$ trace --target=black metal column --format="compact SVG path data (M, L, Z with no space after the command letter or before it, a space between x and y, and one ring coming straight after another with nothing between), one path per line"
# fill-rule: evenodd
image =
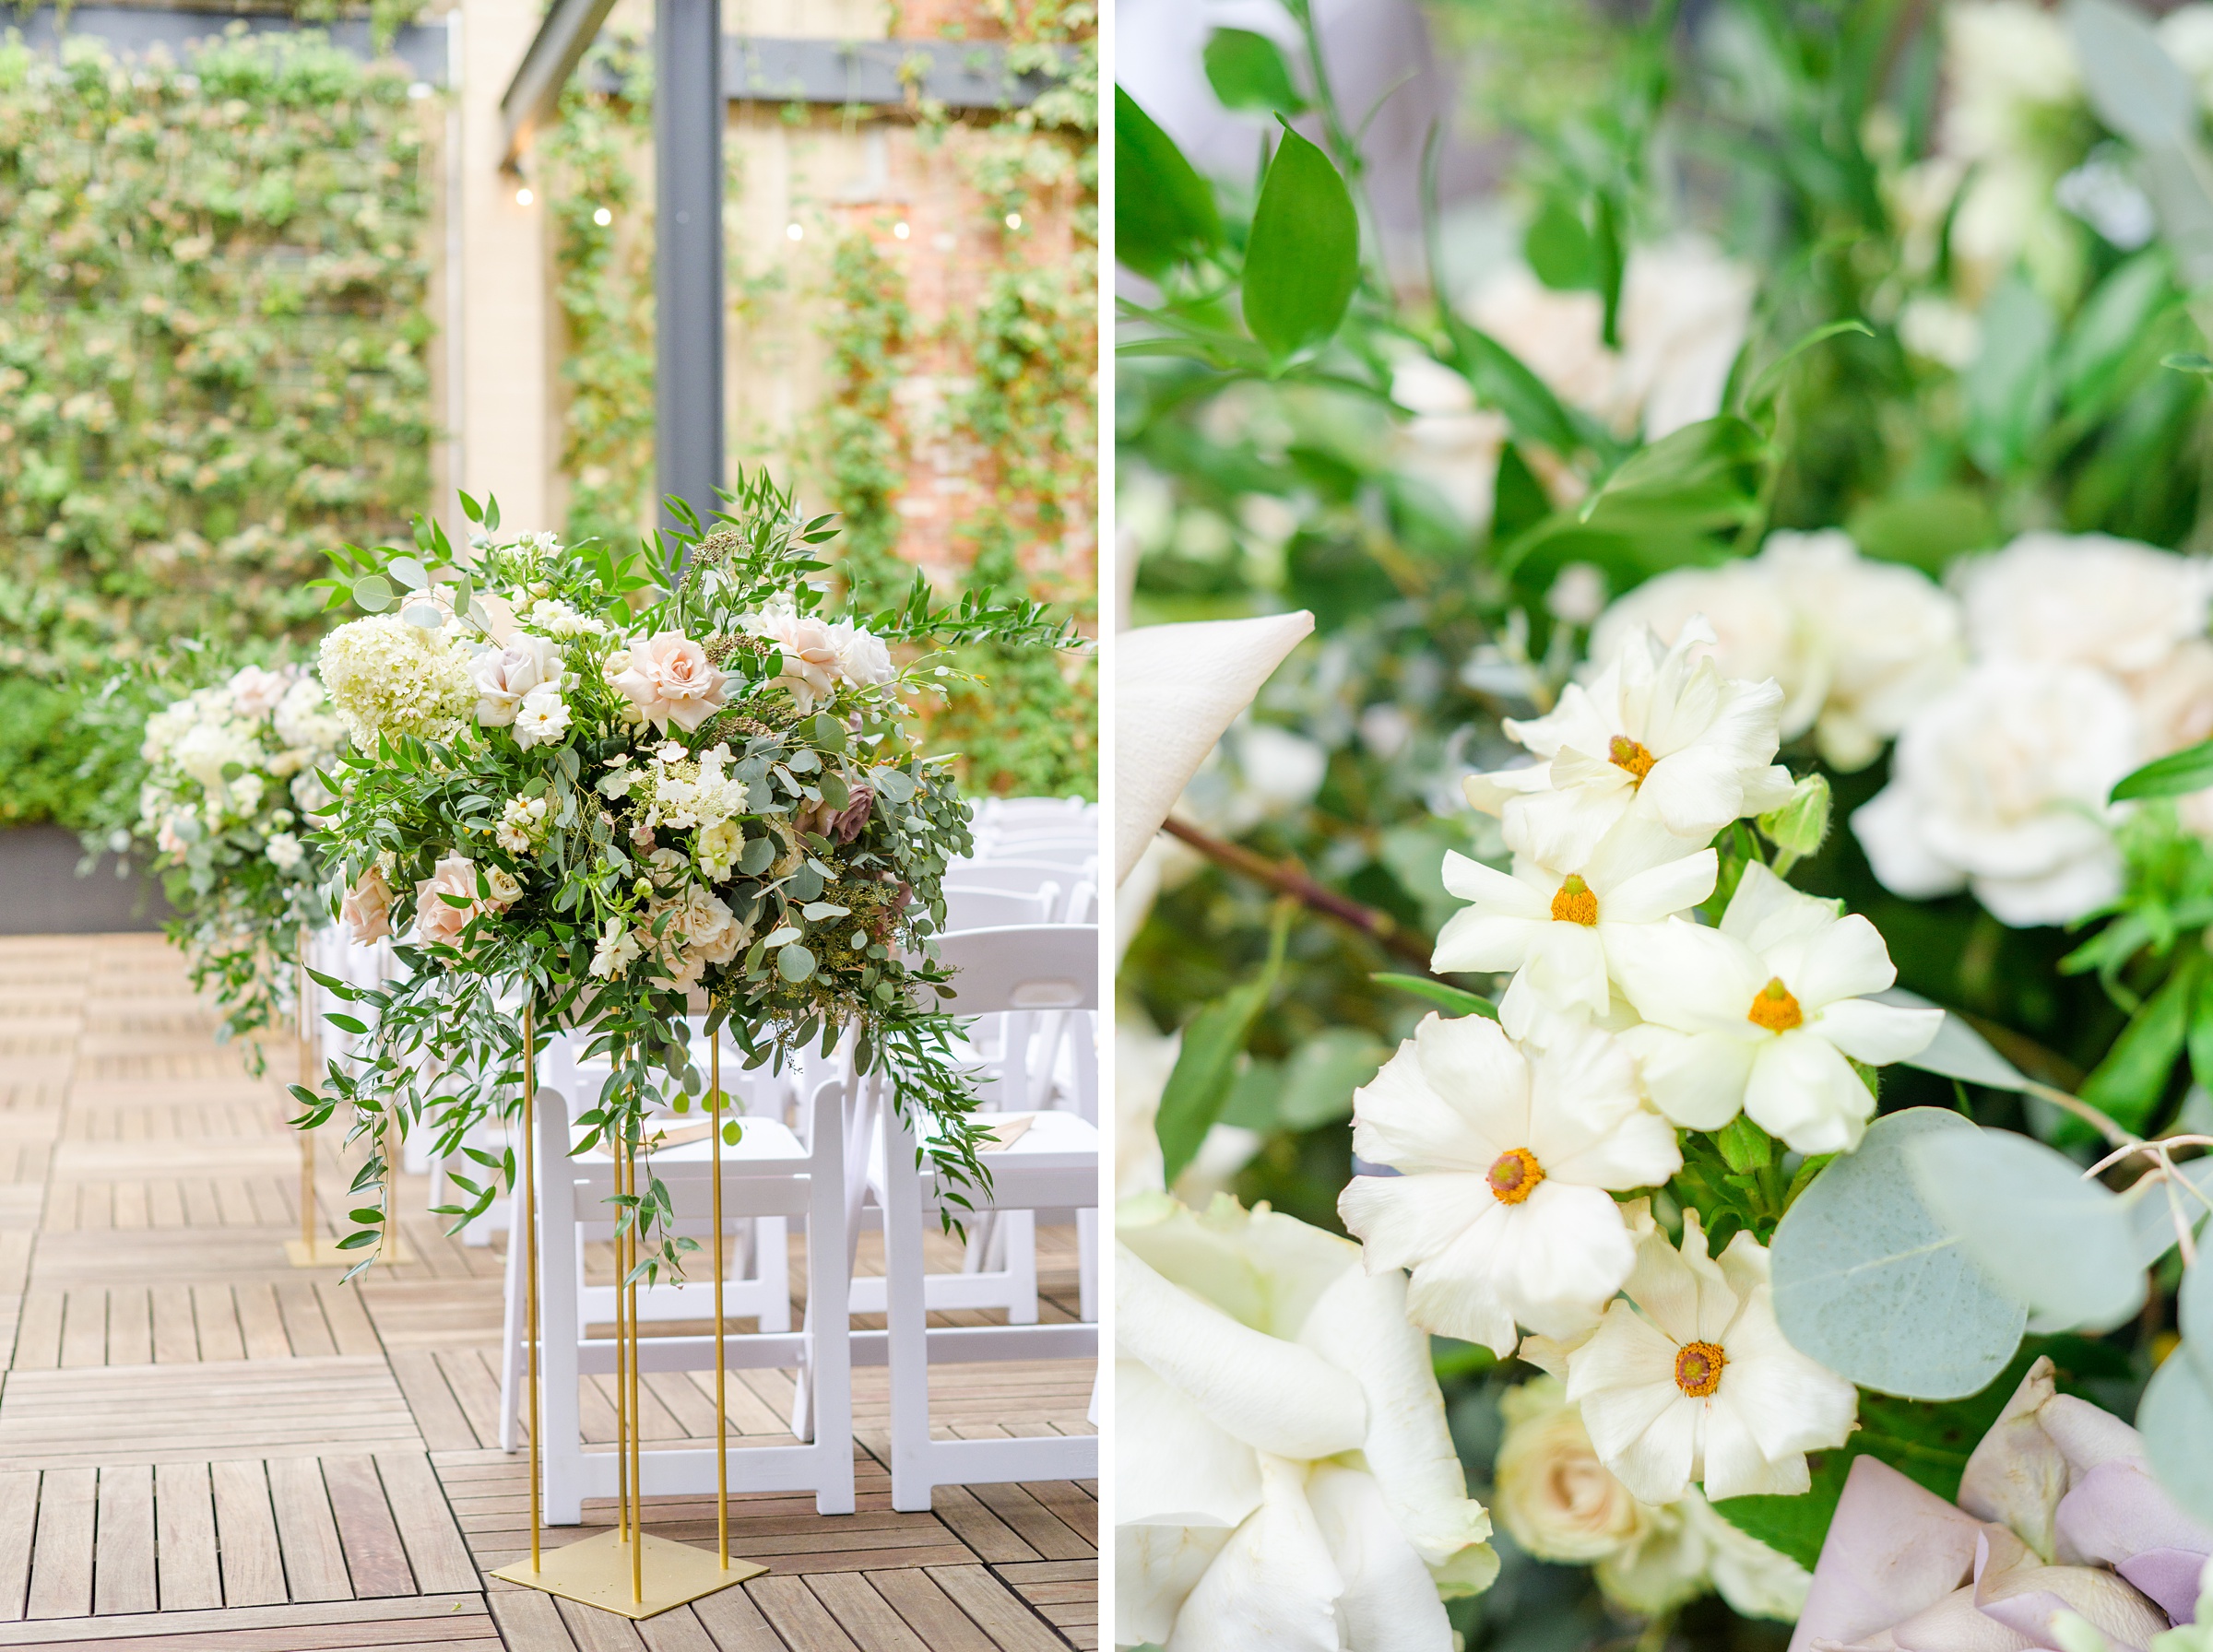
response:
M716 505L715 490L723 479L724 268L722 238L724 100L721 90L719 0L656 0L655 130L657 159L657 472L659 495L683 498L704 521Z

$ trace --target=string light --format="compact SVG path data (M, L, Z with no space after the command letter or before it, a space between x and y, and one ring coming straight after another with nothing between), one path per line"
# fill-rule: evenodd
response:
M1023 220L1020 213L1009 213L1004 219L1007 228L1011 230L1018 230L1022 228Z
M802 226L797 222L793 222L787 225L787 233L788 239L795 242L802 240L804 233Z
M593 220L596 225L604 228L609 226L612 220L612 213L608 207L602 206L594 211Z
M901 221L894 224L893 232L895 238L903 241L907 239L910 234L910 227L905 221Z
M526 185L517 189L515 193L515 201L518 206L527 207L533 204L535 198L533 191Z

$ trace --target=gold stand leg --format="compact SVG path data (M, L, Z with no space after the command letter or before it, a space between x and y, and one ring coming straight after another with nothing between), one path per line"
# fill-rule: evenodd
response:
M728 1571L729 1559L726 1375L725 1274L723 1201L721 1162L723 1098L719 1067L719 1029L710 1036L710 1109L713 1174L712 1201L716 1433L717 1525L717 1554L720 1570Z
M538 1274L537 1192L535 1183L535 1068L534 1006L526 1002L523 1020L523 1040L525 1066L522 1124L524 1197L523 1226L525 1248L530 1517L530 1570L534 1575L541 1572L542 1495L540 1465L539 1320L539 1285Z
M538 1549L538 1423L535 1351L537 1315L535 1248L527 1308L533 1337L531 1443L533 1530L532 1559L493 1571L495 1576L639 1621L768 1572L767 1565L728 1557L722 1346L720 1108L715 1108L716 1219L719 1554L648 1535L643 1529L642 1449L639 1334L635 1283L630 1278L640 1256L633 1213L628 1233L616 1235L617 1277L618 1528L540 1555ZM617 1192L635 1199L637 1185L634 1150L627 1141L615 1146ZM653 1554L652 1590L646 1589L646 1552ZM715 1059L716 1093L719 1090L718 1050ZM525 1195L534 1219L534 1194ZM533 1092L526 1087L526 1113Z

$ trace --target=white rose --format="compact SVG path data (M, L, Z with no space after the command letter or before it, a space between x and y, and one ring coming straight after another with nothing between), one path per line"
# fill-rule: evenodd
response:
M1452 1637L1440 1596L1485 1587L1497 1568L1484 1509L1467 1497L1424 1337L1405 1321L1402 1275L1367 1275L1354 1245L1290 1218L1221 1198L1201 1217L1159 1194L1124 1201L1118 1217L1118 1634L1127 1642L1155 1641L1173 1652L1231 1646L1348 1647L1350 1652L1449 1647Z
M1432 487L1449 502L1470 530L1481 530L1492 518L1497 462L1509 431L1503 414L1477 409L1471 386L1461 374L1424 355L1400 361L1393 369L1391 400L1415 416L1394 432L1392 467Z
M1567 1400L1563 1383L1546 1375L1508 1390L1499 1402L1507 1425L1495 1465L1494 1513L1517 1543L1535 1559L1585 1564L1604 1560L1639 1541L1651 1522L1646 1510L1600 1461L1577 1409Z
M2005 924L2018 927L2071 922L2119 893L2122 865L2108 827L2106 798L2113 784L2137 765L2142 747L2138 715L2124 689L2108 675L2082 666L2001 663L1980 665L1908 726L1898 741L1888 786L1852 815L1852 825L1878 879L1896 893L1923 900L1971 886L1976 898Z
M891 681L895 675L886 644L873 633L847 620L840 620L829 628L832 643L836 655L838 675L853 686L870 686Z
M563 675L559 646L549 638L518 633L505 647L485 650L470 662L468 671L478 696L475 714L480 726L510 726L515 720L527 696L541 687L558 687Z
M2023 535L2002 551L1968 562L1959 575L1970 645L1977 658L2092 666L2117 675L2156 668L2182 642L2205 636L2213 607L2213 563L2103 535Z

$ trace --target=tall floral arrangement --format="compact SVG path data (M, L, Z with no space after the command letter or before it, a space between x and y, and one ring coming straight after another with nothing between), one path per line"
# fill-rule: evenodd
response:
M313 670L302 665L243 665L211 683L178 695L174 683L205 665L189 652L170 662L168 673L129 672L111 682L99 723L101 739L134 744L138 780L134 792L119 782L107 789L101 820L86 835L88 851L121 854L151 866L173 912L168 933L186 954L195 987L213 989L223 1012L219 1033L225 1038L267 1032L294 1012L302 936L322 924L322 863L312 817L331 798L323 777L347 745L347 732ZM249 1044L249 1061L259 1067L259 1046Z
M379 988L331 987L361 1008L365 1044L307 1103L312 1120L348 1106L363 1130L388 1115L455 1150L474 1123L515 1104L522 1008L544 1029L571 1028L612 1066L610 1080L578 1114L590 1134L640 1144L648 1110L698 1093L685 1016L699 1002L754 1061L783 1060L850 1036L857 1070L882 1073L948 1177L974 1184L983 1175L949 999L957 988L930 958L947 864L969 847L967 812L944 763L920 749L912 725L916 705L949 680L927 643L988 637L1061 646L1069 634L1033 605L936 607L919 582L899 608L829 617L813 549L833 535L761 474L742 481L725 516L632 556L538 535L500 537L497 506L464 502L478 530L460 547L426 524L413 550L349 551L328 588L368 611L325 637L321 669L353 746L335 772L322 840L337 874L337 913L355 939L393 938L403 978ZM653 1265L677 1267L690 1244L663 1233ZM641 1194L644 1230L668 1209L657 1181ZM464 1182L474 1212L495 1191ZM374 1244L371 1210L349 1245Z

